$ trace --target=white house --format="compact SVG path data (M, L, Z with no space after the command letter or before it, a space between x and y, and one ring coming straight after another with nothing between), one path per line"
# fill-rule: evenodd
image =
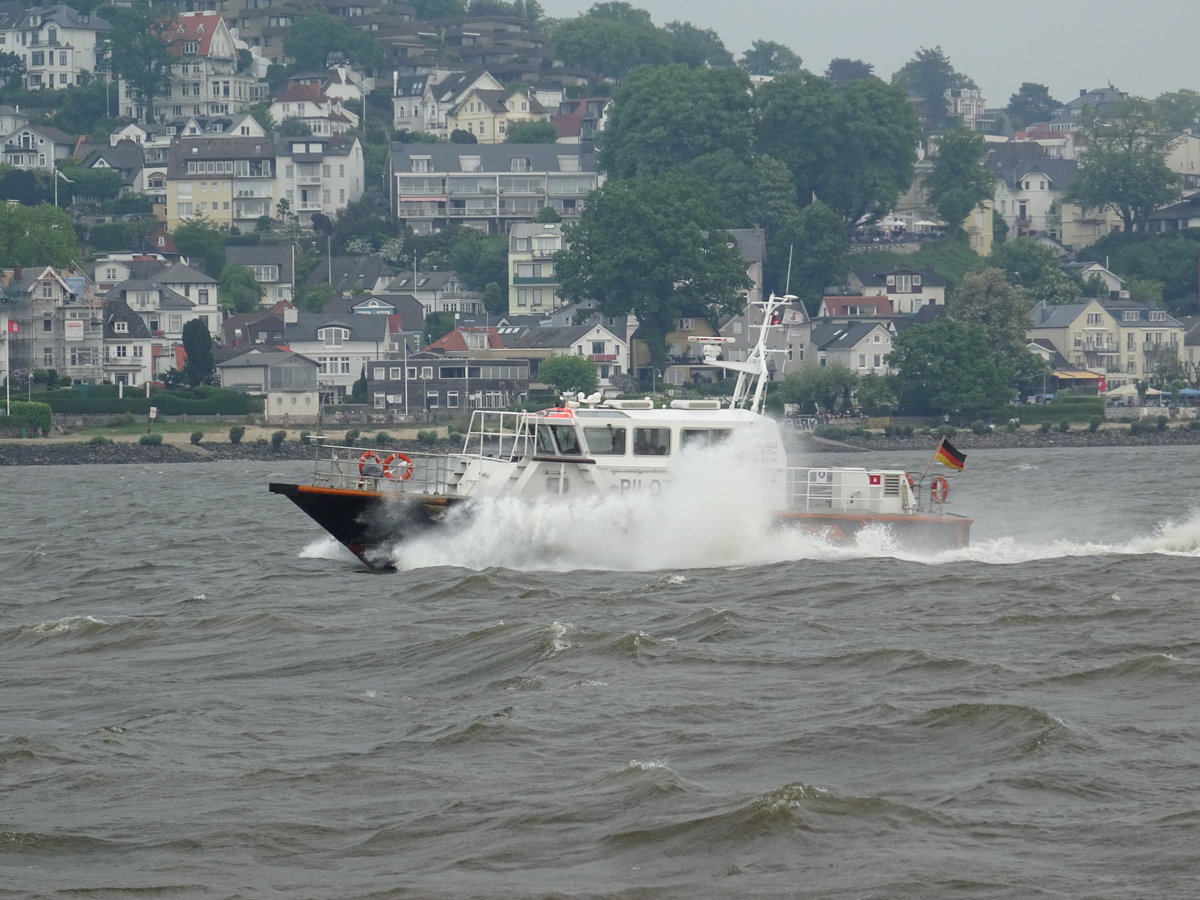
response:
M18 54L26 66L22 78L23 86L29 90L60 89L80 84L98 70L97 46L102 43L111 27L110 23L101 17L63 5L52 5L0 13L0 51Z
M351 392L355 381L359 378L368 362L386 358L388 342L388 317L380 315L327 315L319 313L299 313L295 322L285 324L284 339L290 350L318 362L318 388L323 403L339 402Z

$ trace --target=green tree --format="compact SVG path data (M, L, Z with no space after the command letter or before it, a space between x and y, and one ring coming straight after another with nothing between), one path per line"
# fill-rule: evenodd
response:
M672 39L672 61L696 68L711 67L716 68L734 66L734 59L717 33L711 29L701 29L688 22L672 21L665 26L665 30Z
M76 235L70 216L63 210L50 205L30 207L0 203L0 265L5 267L42 265L65 266L74 258L80 255L75 239Z
M693 69L680 64L642 68L630 74L617 89L608 122L598 138L598 163L613 179L670 172L697 158L726 148L739 156L748 156L753 136L750 87L746 74L738 69ZM705 110L703 117L695 115L698 108Z
M860 377L858 388L855 392L855 399L858 405L869 414L887 414L896 404L896 398L891 386L890 380L887 376L874 373L867 373Z
M383 61L382 47L366 32L351 28L345 21L322 12L316 12L301 18L288 28L283 37L284 52L297 68L317 66L323 68L333 61L347 61L363 66L373 66Z
M960 127L939 135L931 169L926 176L925 183L930 201L944 221L955 233L962 233L965 218L985 200L992 197L995 187L995 177L981 166L985 140L981 134Z
M921 99L924 109L924 119L927 130L936 131L942 127L947 117L946 90L960 88L977 89L977 85L968 77L957 72L939 45L932 48L919 47L913 59L904 64L892 77L892 83L915 94Z
M213 352L213 342L206 323L201 319L193 319L184 324L182 331L182 341L186 357L184 368L182 374L188 385L194 387L201 384L212 384L216 382Z
M1077 302L1082 295L1081 287L1064 274L1054 253L1047 247L1030 238L1019 238L995 246L987 261L989 266L1002 270L1007 281L1026 290L1034 303L1064 304Z
M559 23L550 36L554 55L568 66L578 66L592 71L602 78L620 79L637 67L644 65L658 66L671 62L673 42L669 34L653 25L649 13L622 2L595 3L586 14Z
M126 8L108 8L106 13L112 26L100 47L100 54L114 75L123 78L143 107L146 121L152 122L154 99L170 91L171 68L177 60L170 48L175 39L171 26L175 10L173 3L153 2L132 5Z
M508 284L508 241L505 235L485 235L476 229L463 227L455 230L447 250L447 260L450 266L472 290L485 290L487 283Z
M823 76L836 85L842 85L855 80L874 77L873 65L858 59L835 58L830 61Z
M897 371L890 381L902 411L915 415L936 415L947 414L961 417L987 415L1005 406L1015 394L1015 375L1003 352L992 345L983 325L963 322L944 316L929 324L915 325L902 331L893 338L893 348L887 358L888 365Z
M248 267L234 263L226 263L220 272L219 287L219 294L221 306L224 310L239 313L247 313L258 309L265 294L265 290L261 284L256 281L253 271Z
M540 363L535 376L536 380L553 388L558 394L569 393L573 394L581 392L588 395L596 391L599 385L599 378L596 365L585 357L578 355L559 355L544 360Z
M575 302L589 298L598 301L606 317L635 313L641 324L639 329L656 365L661 367L667 356L666 335L676 327L677 319L684 314L717 316L742 310L745 301L740 292L751 288L746 263L733 244L712 189L704 181L680 175L669 175L609 181L591 194L579 221L563 230L567 249L556 253L556 268L565 299Z
M348 245L356 239L369 241L374 246L381 246L393 233L386 206L372 195L365 195L357 200L349 202L334 222L332 239L334 252L339 255L346 253Z
M26 70L25 62L19 54L10 52L0 52L0 80L6 88L15 88L20 86L22 77Z
M550 144L557 142L557 130L553 122L543 119L513 122L509 124L504 143Z
M754 40L751 45L750 49L744 52L737 64L750 75L759 76L797 75L803 71L801 57L785 45L774 41Z
M835 362L826 366L808 365L788 374L779 386L780 395L785 403L796 403L804 412L825 412L845 411L851 408L853 395L859 384L859 376L844 364Z
M1033 301L1025 290L1010 283L1001 269L987 268L966 275L947 305L947 313L952 319L969 324L978 324L984 327L991 345L1006 355L1011 364L1015 379L1028 378L1044 370L1042 359L1026 349L1028 342L1027 334L1032 320Z
M1165 93L1157 97L1153 102L1156 114L1164 129L1170 134L1183 134L1200 126L1200 92L1188 88L1176 91Z
M843 279L848 248L848 243L844 223L838 215L822 203L816 202L801 210L776 232L774 240L767 244L766 282L781 290L785 289L805 302L810 314L814 314L827 287Z
M493 315L502 315L508 311L508 303L503 287L495 281L487 283L484 289L484 306L487 312Z
M419 21L427 21L448 18L460 18L466 15L466 5L464 0L412 0L411 4L414 10L415 18Z
M1195 309L1198 261L1200 257L1200 232L1191 228L1187 231L1161 234L1115 232L1078 252L1079 260L1100 262L1126 280L1126 288L1133 294L1130 282L1158 282L1161 286L1161 297L1166 308L1173 314L1192 315ZM1140 289L1143 297L1153 298L1157 293L1148 285Z
M1050 96L1048 88L1044 84L1023 82L1017 92L1010 96L1006 111L1014 129L1020 130L1031 124L1046 121L1063 105Z
M285 137L297 137L308 136L313 133L309 124L303 120L295 116L286 116L278 125L276 130L279 135Z
M453 331L456 326L454 313L445 311L439 311L426 314L423 339L426 346L434 342Z
M1077 179L1067 188L1066 197L1092 208L1110 209L1121 217L1124 231L1144 230L1148 214L1178 197L1180 178L1166 166L1165 157L1175 142L1175 136L1164 128L1152 103L1140 98L1127 98L1102 111L1085 110L1081 129L1087 148L1079 160Z
M182 254L192 259L193 266L198 260L206 273L220 275L225 263L225 245L228 237L224 230L201 217L188 220L172 232L172 238Z
M807 73L795 76L781 76L760 86L754 94L759 107L757 150L784 163L794 178L799 206L818 199L840 215L849 230L861 222L874 222L891 210L900 195L912 182L920 133L918 120L903 91L875 79L860 79L838 87L824 79ZM854 140L846 140L844 135L854 135Z

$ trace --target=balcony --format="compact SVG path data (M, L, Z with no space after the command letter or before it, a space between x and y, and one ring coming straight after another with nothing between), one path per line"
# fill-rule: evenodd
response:
M589 360L596 363L611 363L617 360L617 354L592 354L588 356Z

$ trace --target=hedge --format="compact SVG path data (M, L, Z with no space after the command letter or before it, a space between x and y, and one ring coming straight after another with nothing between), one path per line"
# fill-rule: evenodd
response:
M45 403L12 400L10 415L0 418L0 426L8 430L16 431L23 429L34 432L49 431L52 425L52 407Z
M202 397L186 397L163 391L155 392L148 398L144 396L120 399L115 397L81 397L76 390L47 393L43 396L50 409L59 414L93 414L98 415L128 413L141 416L147 416L151 406L157 407L159 414L165 416L188 415L244 415L263 412L264 399L235 391L217 389Z

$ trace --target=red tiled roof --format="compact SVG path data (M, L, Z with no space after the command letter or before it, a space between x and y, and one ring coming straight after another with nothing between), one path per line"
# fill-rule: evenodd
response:
M211 37L221 25L222 17L216 14L188 14L171 21L164 36L168 42L168 48L174 56L184 56L185 41L196 41L199 45L199 56L209 56Z

